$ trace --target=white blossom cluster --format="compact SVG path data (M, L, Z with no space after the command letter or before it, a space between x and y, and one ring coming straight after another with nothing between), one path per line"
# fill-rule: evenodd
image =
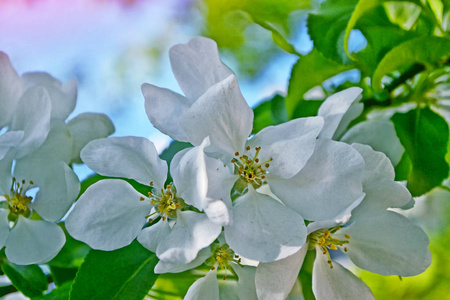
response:
M144 138L131 136L106 138L112 131L112 126L99 115L81 115L65 123L75 104L76 86L71 82L63 85L47 74L34 73L17 76L5 55L1 55L0 84L0 104L6 117L0 123L6 130L0 137L1 173L0 194L4 194L4 204L0 210L0 240L5 246L8 259L19 264L29 264L47 261L56 255L64 243L64 233L54 222L62 218L78 195L79 182L68 165L80 159L98 174L118 178L102 180L92 185L80 197L66 220L66 228L73 237L86 243L95 250L114 250L126 246L136 239L159 258L155 273L176 273L207 265L210 270L190 287L184 299L294 299L298 275L308 249L316 251L312 288L317 299L373 299L372 291L357 277L333 259L344 252L356 266L383 275L413 276L424 271L431 262L428 236L408 219L389 209L403 207L411 201L411 195L404 185L394 180L394 167L386 155L362 144L339 141L351 121L361 113L360 88L351 88L333 95L322 104L317 117L299 118L279 125L266 127L252 136L253 112L241 94L235 75L220 59L215 41L198 36L186 44L173 46L169 54L173 72L184 95L146 83L142 85L146 111L152 125L175 140L192 143L193 147L177 152L169 165L159 157L153 143ZM128 178L153 189L143 196L122 178ZM238 277L234 284L220 287L221 276ZM99 122L105 126L96 133L86 129L90 122ZM26 196L26 191L39 186L36 197ZM40 249L31 255L24 240Z
M57 255L66 241L63 229L55 223L62 219L78 196L80 188L79 179L70 167L74 163L81 163L79 155L82 148L91 140L107 136L115 130L112 123L104 114L84 113L65 122L75 107L77 95L77 85L75 81L70 81L64 84L46 73L36 72L19 75L12 66L6 54L0 51L0 127L1 131L0 140L0 247L5 247L5 253L8 260L19 265L35 264L47 262Z

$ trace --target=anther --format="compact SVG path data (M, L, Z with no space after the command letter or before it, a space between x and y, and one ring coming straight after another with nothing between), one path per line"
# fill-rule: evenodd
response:
M148 184L151 186L153 186L153 181L152 181Z
M146 199L144 197L140 197L140 201L144 201Z
M31 180L29 181L30 185L34 185L34 182Z
M250 146L247 146L246 149L248 151L251 149Z
M344 235L347 239L351 239L351 236L348 234L344 234Z
M235 156L239 156L239 152L235 152Z

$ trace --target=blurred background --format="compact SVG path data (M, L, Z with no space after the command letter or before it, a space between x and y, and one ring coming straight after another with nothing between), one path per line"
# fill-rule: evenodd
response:
M222 59L237 75L244 96L252 108L277 94L285 95L292 67L299 57L293 53L307 54L314 47L307 33L306 18L308 13L318 8L320 1L262 0L258 1L220 0L79 0L68 1L47 0L0 0L0 50L8 54L13 65L19 74L29 71L45 71L64 82L74 78L78 81L78 102L72 117L83 112L99 112L107 114L112 120L116 128L115 136L133 135L147 137L155 143L161 152L171 141L152 127L145 113L144 100L140 91L140 84L147 82L182 93L171 72L168 55L169 48L176 43L185 43L194 36L201 35L211 37L218 43ZM450 197L448 191L437 188L428 195L417 200L416 207L406 213L426 230L432 240L430 248L433 254L433 265L424 273L413 278L385 277L363 271L355 270L371 288L378 299L450 299L450 260L447 253L450 242ZM325 81L324 85L332 85L338 82L358 80L359 71L351 70ZM350 40L350 53L366 47L365 40L358 35L358 31L353 31ZM85 166L76 166L75 170L82 180L91 173ZM289 41L289 45L284 44L285 40L271 37L274 30Z

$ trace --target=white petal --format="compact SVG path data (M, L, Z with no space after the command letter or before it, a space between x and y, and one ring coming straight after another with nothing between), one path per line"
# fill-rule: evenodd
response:
M291 291L296 281L308 249L308 244L305 244L300 250L292 255L278 261L266 263L260 263L257 268L255 281L258 299L263 300L282 300L286 299Z
M64 121L74 109L75 107L77 95L77 84L75 80L72 80L63 85L60 81L51 76L50 74L42 72L32 72L28 73L24 73L22 76L25 90L35 86L41 86L46 89L50 97L52 109L52 118L56 118Z
M8 57L5 53L0 51L0 110L2 113L2 117L0 120L0 128L1 128L8 124L11 120L18 103L18 101L22 93L22 81L12 66Z
M200 146L195 147L178 152L173 158L170 169L170 174L172 175L173 181L177 191L177 195L183 199L187 204L192 205L201 210L203 210L205 200L208 188L208 180L206 170L204 148L209 145L209 139L207 136Z
M34 202L31 204L31 208L35 209L41 217L49 221L55 222L61 219L67 212L72 205L78 195L80 189L80 185L78 177L69 166L62 162L47 164L46 171L39 175L39 171L22 175L24 173L16 171L15 175L18 179L22 178L27 181L33 181L35 186L39 187L39 191L36 195Z
M73 162L78 163L82 163L79 156L82 149L87 143L93 140L100 138L104 138L110 135L115 131L114 126L110 119L106 115L98 113L84 113L78 115L67 123L67 127L73 139L73 151L72 158Z
M140 201L141 194L134 190L134 188L125 181L112 179L107 179L98 182L88 188L84 194L78 200L74 208L66 219L66 227L68 231L73 237L86 243L94 249L105 250L114 250L125 246L131 243L139 233L146 222L145 216L150 212L150 204L146 201Z
M11 187L13 174L12 176L12 167L13 161L15 157L16 152L15 149L11 149L5 156L4 158L0 160L0 195L3 195L9 193Z
M306 229L302 217L290 209L269 196L258 193L250 186L248 192L236 200L233 209L233 222L231 226L225 227L225 238L232 249L238 254L246 258L257 260L261 262L269 262L284 258L298 251L305 242L306 238Z
M193 269L199 266L205 262L212 255L209 247L208 247L201 250L193 261L187 264L174 263L170 263L160 260L155 267L154 271L156 274L171 273L176 273L183 272L187 270Z
M155 187L159 188L163 187L168 171L167 163L159 158L157 151L153 143L144 138L127 136L129 137L118 137L98 139L90 142L81 152L81 158L92 170L102 175L116 177L121 177L133 179L143 184L148 185L153 180Z
M396 133L393 123L387 120L369 120L358 124L353 127L343 136L341 140L350 144L355 143L365 144L371 146L374 150L384 152L389 158L394 166L400 161L400 160L404 152L404 149Z
M204 37L197 37L192 39L186 44L175 45L170 49L169 54L172 70L179 85L188 99L193 102L206 92L208 88L221 81L234 73L220 60L216 42L212 40Z
M163 241L168 236L171 231L171 227L169 226L169 222L161 220L157 222L157 223L143 229L139 234L137 238L138 240L144 247L153 252L156 252L157 247L161 241Z
M8 217L9 213L9 210L7 209L0 209L0 250L4 246L8 237L10 230Z
M47 262L57 255L63 246L66 239L63 231L58 225L42 220L32 220L19 216L18 222L11 231L6 243L6 255L9 261L16 264L23 265L35 264Z
M206 215L190 211L179 211L178 209L176 222L171 232L158 246L156 253L161 260L174 263L179 262L188 263L194 260L200 250L210 245L219 235L221 233L222 227L211 222Z
M324 126L320 134L320 138L332 138L345 114L353 102L357 101L359 97L362 92L362 89L357 87L353 87L332 95L325 100L320 107L318 112L318 116L322 116L324 119Z
M369 271L385 275L413 276L422 273L431 264L431 255L428 248L429 240L425 232L405 217L392 211L386 211L382 214L372 216L370 211L361 212L357 211L352 219L354 222L351 226L342 229L342 233L348 233L351 237L350 241L347 245L349 258L358 266Z
M246 141L252 130L253 116L253 111L245 101L241 93L235 76L233 74L224 80L214 85L203 94L180 118L180 125L191 143L199 146L205 137L209 136L213 151L226 155L231 159L235 152L243 150Z
M232 263L231 266L236 273L239 279L238 284L238 291L239 299L246 300L258 300L256 292L255 283L255 279L256 267L250 266L242 266Z
M298 118L280 125L267 127L263 129L252 138L247 144L252 148L262 146L258 156L261 161L266 161L271 158L274 160L270 162L269 172L284 178L288 178L292 177L302 169L312 154L316 143L316 139L323 126L323 120L321 117Z
M190 105L189 101L185 97L170 90L158 87L150 84L145 83L141 86L141 90L145 99L145 109L148 117L153 126L165 134L169 135L172 139L180 141L187 142L188 140L179 125L178 119L182 114Z
M313 279L312 286L314 294L317 300L339 300L344 299L353 300L360 300L362 299L366 300L375 299L372 293L365 283L362 281L351 272L334 261L332 270L327 262L327 256L322 254L320 250L317 250L317 253L313 268Z
M48 94L44 88L40 87L36 87L27 90L21 98L19 102L18 107L15 113L12 121L11 130L24 130L24 135L18 153L18 158L32 152L41 146L44 142L50 130L50 123L51 103Z
M295 280L297 281L294 284L294 286L290 293L286 299L287 300L305 300L303 296L303 292L302 287L299 280Z
M207 273L206 276L199 279L193 283L185 295L184 300L206 300L204 299L213 300L219 300L219 289L217 277L217 270L212 270Z
M363 97L358 97L352 104L345 113L340 122L334 134L332 139L335 140L340 140L340 139L347 129L351 122L355 119L362 113L364 109L364 105L363 103L359 103L359 100Z
M292 208L306 219L317 221L331 219L340 213L363 195L362 188L361 179L364 166L364 162L359 153L347 144L325 139L319 139L314 153L303 169L295 176L290 179L283 179L272 176L267 176L267 180L273 193L277 195L286 205Z
M375 181L381 179L387 179L394 180L395 176L395 172L391 162L384 153L375 151L369 146L355 143L351 146L358 151L364 160L365 166L363 182L364 183Z
M0 160L4 158L8 151L12 148L13 148L17 147L20 143L24 136L24 132L22 131L10 131L6 132L2 135L0 135Z

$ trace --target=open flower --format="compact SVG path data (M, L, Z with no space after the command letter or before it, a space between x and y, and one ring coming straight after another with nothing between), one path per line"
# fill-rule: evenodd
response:
M231 209L232 221L225 229L226 240L236 252L245 257L266 262L283 258L298 251L305 241L307 232L302 217L312 220L326 219L335 216L363 195L360 177L363 167L363 161L359 154L348 145L327 140L320 141L316 140L323 127L323 117L300 118L277 126L267 127L248 140L252 130L253 112L242 96L235 76L220 60L215 42L204 38L195 38L186 44L173 47L170 52L172 69L186 97L145 83L142 87L148 116L154 126L175 139L200 145L205 137L209 137L211 145L204 150L210 155L219 158L229 166L236 181L234 187L243 194L235 200ZM214 184L223 194L230 193L229 184ZM267 185L275 197L259 192ZM220 177L229 183L230 178ZM295 226L296 231L288 230Z
M65 243L65 236L63 231L55 222L59 220L64 216L79 193L80 185L77 177L70 167L62 161L47 161L46 169L38 168L32 164L28 164L26 159L22 158L16 159L16 150L11 148L0 162L1 175L0 180L0 247L6 246L5 254L9 261L22 265L43 263L49 261L58 253ZM31 157L33 161L39 160L39 156L32 153L26 157Z
M85 242L94 249L113 250L126 246L137 237L139 242L158 256L162 261L187 263L194 260L200 250L210 245L221 232L221 226L210 221L206 214L197 212L205 207L207 184L206 174L202 169L203 148L208 144L207 138L202 145L180 152L174 157L171 167L173 183L165 185L168 170L167 163L159 158L154 145L145 138L133 137L118 137L120 138L99 139L91 142L82 150L81 157L90 168L102 175L132 179L154 189L145 196L138 192L126 181L114 179L106 179L94 184L81 196L73 210L66 219L67 230L75 238ZM148 221L152 226L143 228Z
M411 196L408 190L401 184L394 181L394 170L389 160L384 154L372 150L369 146L354 144L353 147L363 156L365 163L365 170L363 176L363 185L366 195L363 201L346 217L308 224L308 240L302 250L291 256L279 261L259 265L256 274L256 285L259 299L284 299L291 289L300 269L308 248L316 250L316 258L313 269L313 290L317 299L374 299L370 289L359 279L349 271L336 262L332 261L334 251L339 249L347 254L351 261L357 266L366 270L384 275L414 276L424 271L431 264L431 256L428 249L429 239L421 229L404 216L386 209L392 207L401 207L410 201Z

